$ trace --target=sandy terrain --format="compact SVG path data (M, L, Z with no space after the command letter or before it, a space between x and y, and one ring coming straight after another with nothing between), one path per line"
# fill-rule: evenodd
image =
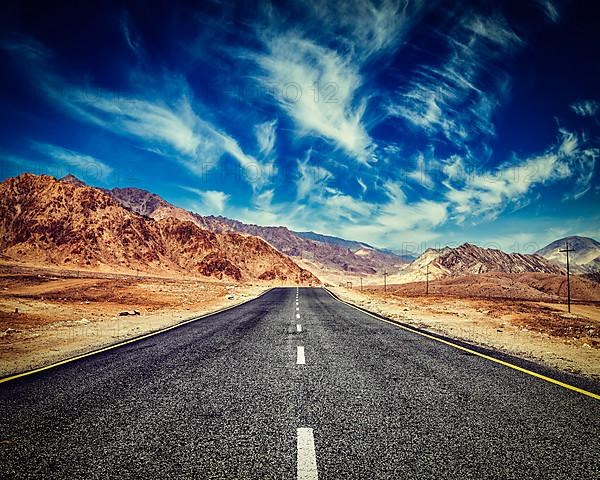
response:
M431 295L403 295L400 290L384 293L381 288L364 289L362 293L356 289L333 287L333 291L343 299L388 317L432 331L481 345L491 347L568 371L600 378L600 305L591 303L573 305L571 314L567 314L565 305L559 303L487 298L449 296Z
M309 271L319 278L320 281L327 285L347 286L349 282L355 287L360 286L361 278L364 286L369 285L378 285L382 280L382 276L378 275L361 275L349 272L345 272L327 267L321 263L316 261L295 257L292 259L302 268Z
M182 277L176 278L141 277L122 275L107 276L100 274L66 271L4 267L0 267L0 377L41 366L145 333L157 330L203 313L238 303L256 296L269 287L264 285L236 285ZM121 312L138 310L141 315L119 316Z

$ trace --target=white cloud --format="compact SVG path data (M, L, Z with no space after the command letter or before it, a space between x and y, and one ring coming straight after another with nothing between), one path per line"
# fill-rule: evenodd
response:
M505 50L509 50L522 43L520 38L510 27L504 18L499 16L485 17L478 15L467 17L464 22L464 26L476 35L477 40L485 39L491 42L493 46Z
M195 174L204 174L209 167L216 165L224 154L228 154L237 161L243 171L243 178L256 189L261 189L274 175L274 165L270 162L260 161L244 151L234 138L200 117L195 108L194 102L187 83L182 79L171 79L171 88L175 93L171 98L164 99L154 95L151 90L145 91L143 96L128 99L124 99L112 92L100 90L91 96L82 90L65 99L62 106L82 120L93 123L121 136L133 137L139 140L144 148L174 158Z
M179 187L197 195L200 197L200 203L191 202L190 206L192 210L203 215L210 215L208 214L220 215L225 211L230 195L222 191L208 190L202 190L197 188L185 186Z
M490 89L488 82L481 81L481 75L496 61L524 44L520 38L500 16L484 17L467 13L445 39L451 48L447 60L438 66L422 65L414 72L414 79L388 104L387 111L389 116L403 118L410 124L431 134L440 133L448 140L458 146L480 135L493 136L495 132L492 117L502 98L507 95L510 80L507 74L500 69L495 68L495 81Z
M275 99L279 105L294 121L301 135L309 135L318 136L330 141L360 161L368 162L373 146L372 141L363 123L363 117L366 106L366 100L356 100L357 90L361 87L362 79L357 66L333 50L319 45L294 33L287 33L269 38L266 42L268 53L252 55L266 76L259 78L270 91L276 85Z
M175 75L167 75L151 78L133 71L135 93L117 92L99 88L88 88L83 85L69 85L46 64L52 53L38 43L28 39L16 39L12 43L3 42L2 47L8 50L24 63L32 81L36 81L49 100L81 121L94 124L115 134L137 140L142 148L175 160L195 174L204 175L209 167L214 167L224 154L228 154L238 162L244 173L243 177L250 183L255 191L261 189L274 177L274 164L270 161L260 161L243 150L236 139L202 117L203 106L195 99L191 89L184 77ZM129 27L125 18L122 28Z
M37 151L50 159L54 163L65 166L67 171L76 173L84 178L104 181L113 173L113 168L97 158L58 146L47 143L34 141L30 141L31 146Z
M472 172L467 176L459 179L455 173L465 165L457 158L448 164L444 171L448 174L446 198L450 203L455 219L460 223L469 217L479 217L489 220L494 219L503 211L512 206L518 208L527 204L536 187L553 183L558 181L570 179L575 189L573 196L577 198L585 193L590 186L597 154L597 150L583 148L578 137L572 133L561 130L559 142L540 155L533 156L523 160L504 165L492 172Z
M445 161L442 167L442 171L449 180L455 180L464 179L468 172L467 171L463 158L457 155L453 155Z
M208 122L202 121L196 113L192 104L192 96L186 82L181 78L166 78L164 83L169 83L175 94L169 98L157 95L150 89L138 88L143 92L135 96L124 96L112 91L97 89L91 90L81 86L73 87L71 95L60 97L60 105L80 120L96 124L118 135L134 137L145 142L149 147L168 148L174 153L190 156L195 155L198 150L209 150L215 141L216 131Z
M13 56L17 62L19 62L27 67L31 65L39 65L46 64L52 57L52 52L43 45L34 39L29 37L16 36L12 36L2 40L1 46Z
M272 162L268 163L261 162L252 156L244 152L235 139L223 133L216 132L222 143L223 151L227 153L237 160L244 171L244 176L246 181L251 184L254 190L259 190L265 186L276 173L276 167Z
M536 0L540 8L544 13L548 19L554 23L558 23L560 19L560 13L554 1L552 0Z
M265 157L269 157L273 151L276 141L276 137L277 119L259 124L255 126L255 132L259 149L261 154Z
M212 213L219 214L223 213L225 209L225 204L230 197L231 196L221 191L208 190L200 192L201 198L206 210Z
M319 166L309 165L310 154L305 161L297 161L298 175L296 182L297 199L303 199L310 195L320 194L327 184L329 180L333 179L333 174L325 168Z
M425 2L421 0L383 0L379 1L361 0L349 0L342 2L333 2L326 0L311 0L306 3L320 29L319 33L340 43L343 48L360 61L364 61L370 56L394 48L419 18L425 6Z
M592 100L586 100L582 101L575 102L570 105L571 108L577 115L585 117L594 117L599 113L600 109L600 103L596 101Z
M130 49L139 57L142 53L141 43L138 36L132 31L129 15L126 12L121 18L120 23L121 29L126 42Z
M430 174L427 169L425 158L423 154L419 154L417 158L417 164L415 169L407 174L407 177L411 179L418 184L428 189L432 189L434 186L434 182Z
M359 177L357 177L357 182L361 188L363 194L367 192L367 187L364 181Z

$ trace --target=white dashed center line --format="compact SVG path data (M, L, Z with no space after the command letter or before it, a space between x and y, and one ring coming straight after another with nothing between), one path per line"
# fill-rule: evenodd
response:
M300 318L300 314L298 312L296 315L297 320L298 319Z
M296 326L297 332L302 332L302 328L301 324L297 324Z
M318 480L318 474L314 441L313 429L309 428L297 428L297 480Z
M298 346L297 349L297 364L300 365L305 365L305 357L304 346Z

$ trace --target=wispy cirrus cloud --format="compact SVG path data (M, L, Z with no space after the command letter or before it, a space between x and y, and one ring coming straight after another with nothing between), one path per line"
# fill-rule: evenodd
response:
M0 171L5 176L13 176L25 171L42 175L49 175L59 179L70 174L77 176L87 182L98 182L104 184L114 179L114 168L96 157L57 145L28 139L26 145L29 151L21 155L14 155L0 152Z
M550 21L554 23L558 23L560 19L560 12L558 7L556 3L552 0L536 0L536 2L545 15Z
M480 224L533 203L538 196L546 203L575 200L598 191L596 153L587 140L598 137L564 133L549 149L530 155L531 145L545 145L544 115L578 98L566 90L555 97L540 97L542 89L532 88L518 78L528 57L515 55L540 27L560 20L559 1L534 0L516 9L492 2L469 2L453 7L447 2L412 0L352 0L336 3L320 0L289 2L260 2L256 10L221 2L218 8L199 9L175 6L172 17L165 13L164 28L152 32L151 24L138 29L134 21L144 11L131 4L131 16L118 11L101 25L120 34L120 45L108 70L105 58L82 66L56 41L56 54L36 40L13 36L0 42L18 64L36 64L29 76L58 108L50 113L47 104L33 112L76 126L82 140L74 144L54 127L24 136L50 139L55 147L85 145L101 159L108 150L115 168L120 156L134 155L150 163L146 178L169 171L177 184L206 185L206 190L193 189L194 204L201 213L220 213L249 222L323 231L393 248L404 239L430 238L455 225ZM520 90L532 94L531 119L539 123L525 135L511 130L510 116L524 108L509 101L513 73ZM13 149L21 155L24 148L53 165L69 165L86 154L58 152L21 144ZM599 107L593 100L571 104L576 115L596 117ZM508 160L504 150L522 152ZM559 122L590 123L570 117ZM532 43L527 55L543 48ZM208 84L214 81L219 96L214 95ZM181 25L182 12L193 14ZM520 18L537 11L538 19ZM534 102L545 107L534 114ZM87 88L93 82L100 82L101 88ZM152 56L144 52L145 46L152 47ZM240 171L247 184L239 185ZM595 98L592 87L584 94ZM495 123L501 107L502 122ZM196 13L199 23L188 20Z
M31 140L30 144L33 149L40 153L52 162L59 165L65 166L69 172L76 172L84 178L93 178L105 182L115 169L104 162L90 155L85 154L59 146L47 143Z
M357 94L362 84L362 78L357 65L334 50L320 45L295 33L287 33L280 35L273 35L265 41L267 53L250 54L261 69L260 80L267 89L277 85L278 91L274 98L278 105L294 122L300 135L319 136L331 142L360 161L368 162L373 146L373 142L363 122L367 101Z
M364 62L371 56L385 52L396 47L421 16L426 8L426 2L422 0L384 0L376 2L369 0L350 0L343 2L332 2L325 0L312 0L305 3L319 30L318 34L338 43L341 50L353 57L359 62Z
M225 211L228 201L231 197L230 195L222 191L210 190L203 190L186 186L181 186L181 188L197 195L200 197L200 203L193 202L189 205L192 210L204 215L211 214L217 215L221 214Z
M296 183L297 199L303 199L316 194L318 195L320 191L327 187L327 183L334 178L334 175L328 170L318 165L311 165L310 162L310 153L304 161L298 161L297 164L298 173Z
M271 160L260 160L245 151L236 139L202 116L203 108L194 95L184 76L165 74L151 78L136 71L131 74L135 80L135 90L119 92L101 88L91 88L82 84L70 83L48 66L48 60L52 55L51 51L32 39L19 38L9 42L3 42L3 47L17 57L36 86L47 100L79 120L102 128L116 135L136 140L141 148L175 160L195 174L203 175L211 166L215 166L224 155L228 155L238 162L243 172L243 177L258 191L273 177L274 165Z
M265 50L250 52L246 55L260 67L258 78L267 89L278 91L273 100L294 122L300 136L321 138L364 164L375 160L376 144L369 133L365 115L371 93L365 89L362 70L373 56L394 51L425 9L425 2L418 0L385 0L378 2L367 0L354 0L335 4L321 0L311 0L299 3L298 22L290 24L285 13L272 4L269 10L272 24L259 34Z
M566 180L572 183L572 197L579 198L589 190L599 149L586 147L576 134L561 129L559 141L542 154L532 156L522 160L515 160L491 171L469 170L457 156L447 163L444 170L449 176L444 183L448 190L444 196L450 203L454 220L461 224L467 219L492 220L508 208L520 208L530 203L539 187Z
M91 98L83 92L63 101L63 107L75 114L78 118L93 123L106 129L117 135L132 137L142 142L142 147L175 159L193 173L204 174L211 165L216 165L225 154L237 161L243 172L243 177L256 189L262 188L273 175L274 165L270 160L260 160L245 151L236 139L212 123L202 118L198 111L202 109L196 102L187 82L183 78L171 77L165 79L174 93L169 96L160 96L150 89L125 101L113 92L99 91Z
M454 31L444 37L452 48L448 60L437 66L422 65L418 68L409 84L388 105L387 111L390 116L402 118L411 125L432 134L440 134L455 146L459 146L477 136L490 137L495 133L492 117L501 100L505 95L510 84L509 76L494 65L494 61L518 48L524 43L500 15L489 17L468 13L462 17ZM489 70L495 72L490 86Z
M275 120L264 122L255 126L255 133L260 153L264 157L269 157L273 153L275 146L276 138L277 120Z
M132 27L130 18L129 14L126 12L121 15L120 21L120 25L122 33L127 45L136 56L140 56L144 53L141 44L141 40Z
M577 115L584 117L595 117L600 111L600 102L593 100L581 100L583 101L578 101L571 104L570 107Z

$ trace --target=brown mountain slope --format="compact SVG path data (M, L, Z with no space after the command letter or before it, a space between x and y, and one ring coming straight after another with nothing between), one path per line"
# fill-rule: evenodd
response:
M52 177L26 174L0 183L0 253L5 259L40 264L90 268L107 271L111 270L200 275L241 281L264 280L282 280L295 283L316 282L316 278L262 240L254 237L231 233L219 234L202 229L190 221L183 221L169 216L159 221L144 217L124 208L104 191L69 181L58 181Z
M217 233L234 232L260 237L284 254L299 259L306 259L316 266L313 273L318 274L325 269L359 275L375 275L386 269L392 273L400 271L408 262L402 257L375 249L363 248L356 250L330 243L305 238L284 227L267 227L249 224L219 216L204 216L184 210L169 203L157 195L135 188L112 189L109 194L125 207L135 212L158 220L169 217L192 221L201 227Z
M535 272L517 273L488 272L479 274L468 274L457 276L450 276L429 282L429 295L447 295L463 297L478 297L501 298L536 301L564 301L567 296L567 280L565 275ZM571 280L571 294L574 301L600 301L600 284L591 281L579 275L572 275ZM393 294L398 294L404 296L423 296L425 292L425 281L388 285L387 291ZM383 287L367 287L371 291L382 291Z

